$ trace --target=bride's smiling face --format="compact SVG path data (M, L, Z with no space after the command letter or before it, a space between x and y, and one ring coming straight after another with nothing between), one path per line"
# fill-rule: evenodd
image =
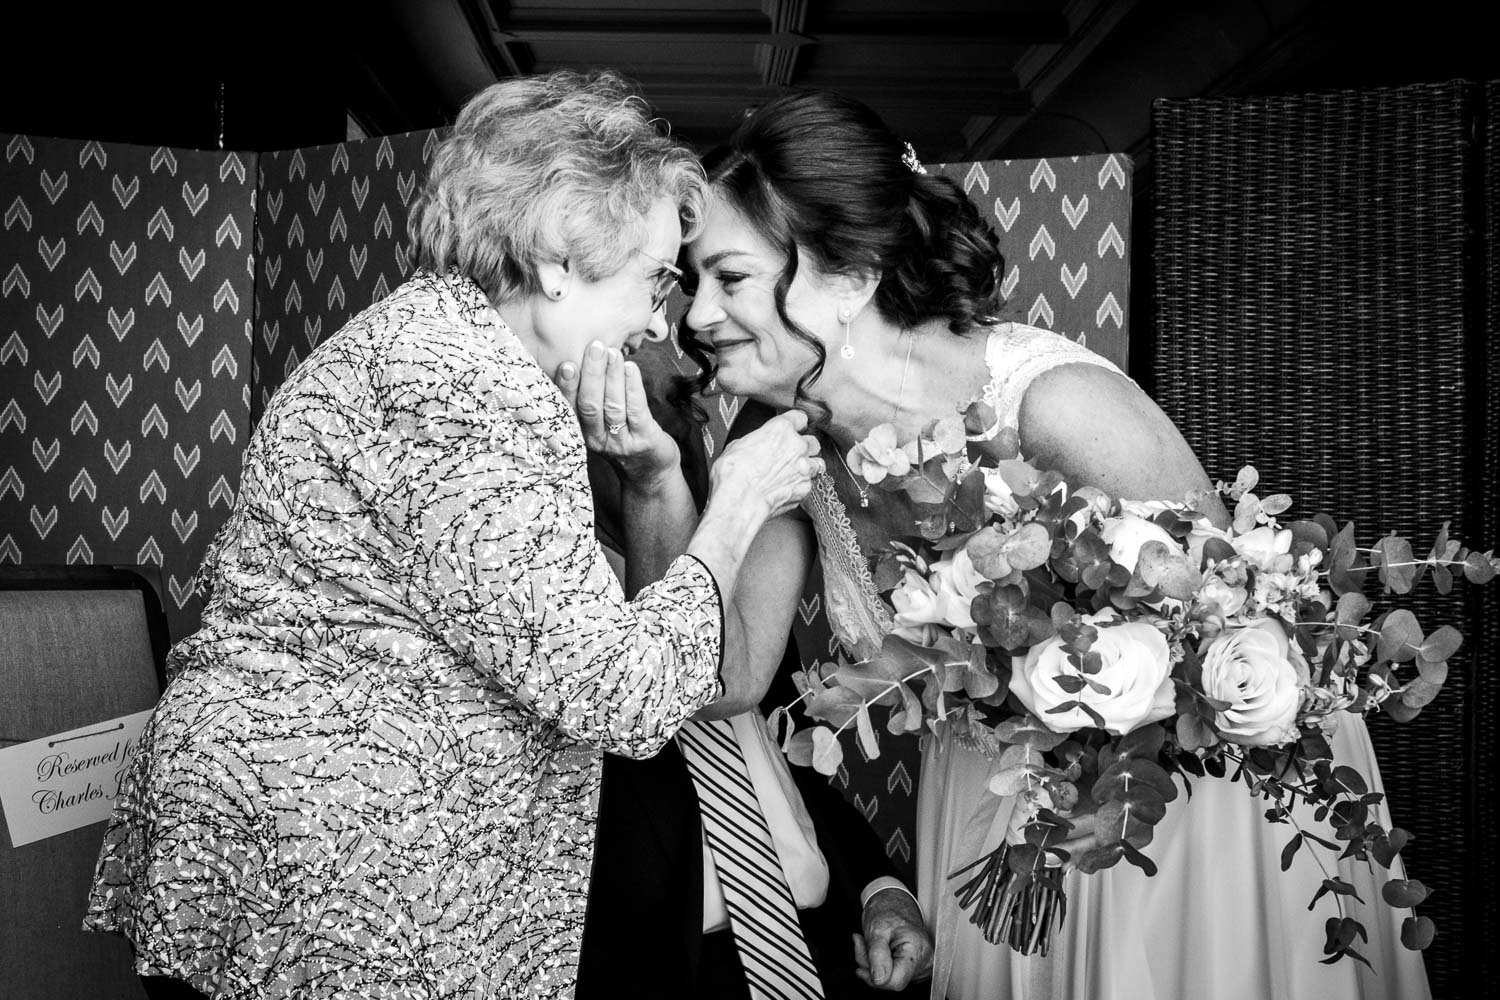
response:
M811 344L788 329L777 312L774 289L785 268L786 256L757 232L737 209L719 197L710 198L701 232L687 248L688 288L697 285L685 321L713 348L718 364L718 382L725 391L785 409L795 405L797 383L819 360ZM805 254L799 254L799 268L786 296L786 313L795 323L825 344L837 327L837 299L826 283L818 276Z

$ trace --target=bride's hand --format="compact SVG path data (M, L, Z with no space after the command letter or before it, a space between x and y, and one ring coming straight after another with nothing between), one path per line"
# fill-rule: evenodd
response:
M678 469L679 455L677 444L652 416L639 365L625 360L622 352L595 342L588 347L580 365L565 363L558 368L553 380L575 410L587 447L609 459L626 479L636 486L648 486L655 478Z
M1071 815L1064 817L1074 826L1067 838L1052 846L1068 852L1069 858L1064 866L1070 870L1077 866L1078 861L1083 854L1100 845L1095 830L1096 808L1091 801L1080 801L1079 806Z

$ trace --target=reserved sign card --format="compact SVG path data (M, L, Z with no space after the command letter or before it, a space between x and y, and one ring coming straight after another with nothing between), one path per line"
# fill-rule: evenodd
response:
M13 846L19 846L108 819L124 773L152 710L142 712L5 748L0 750L0 800Z

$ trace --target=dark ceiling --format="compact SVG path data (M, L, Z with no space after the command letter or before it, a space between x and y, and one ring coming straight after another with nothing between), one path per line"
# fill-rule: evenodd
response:
M1151 100L1221 93L1263 93L1500 76L1500 60L1476 13L1483 5L1436 2L1377 14L1386 5L1302 0L414 0L266 0L244 4L48 5L9 15L0 130L203 148L273 149L340 141L350 134L388 134L443 125L473 91L507 75L570 67L612 66L633 77L679 135L701 149L723 137L742 109L788 86L831 87L869 102L929 161L1120 151L1147 156Z

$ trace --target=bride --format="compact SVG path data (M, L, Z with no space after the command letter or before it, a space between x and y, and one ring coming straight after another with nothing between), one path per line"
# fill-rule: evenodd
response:
M744 118L729 142L704 160L713 192L700 234L687 248L687 349L712 359L720 388L780 409L803 408L823 435L823 454L843 457L879 423L895 424L900 441L981 397L1018 430L1023 454L1034 464L1132 499L1181 499L1210 481L1176 427L1140 389L1106 360L1051 332L996 320L1003 263L993 232L954 182L930 175L869 108L829 92L797 92L768 103ZM1421 956L1399 945L1400 914L1377 900L1385 874L1352 862L1337 866L1362 897L1372 971L1349 959L1323 966L1324 920L1335 911L1329 899L1307 910L1324 873L1309 852L1300 852L1289 872L1279 870L1286 831L1262 818L1263 805L1236 781L1199 779L1160 826L1147 852L1160 869L1153 878L1126 864L1088 876L1072 871L1064 878L1069 906L1048 955L1024 957L985 941L956 904L950 874L1000 844L1010 817L1009 801L991 815L986 785L996 763L940 731L924 736L916 835L919 898L937 942L932 997L1109 998L1428 997ZM797 520L767 527L742 572L794 594L814 543L823 561L829 624L857 659L874 653L891 624L871 581L871 560L887 541L916 533L905 495L872 489L832 457ZM747 633L780 650L796 596L731 610ZM1335 754L1379 783L1364 721L1349 716L1334 741Z

